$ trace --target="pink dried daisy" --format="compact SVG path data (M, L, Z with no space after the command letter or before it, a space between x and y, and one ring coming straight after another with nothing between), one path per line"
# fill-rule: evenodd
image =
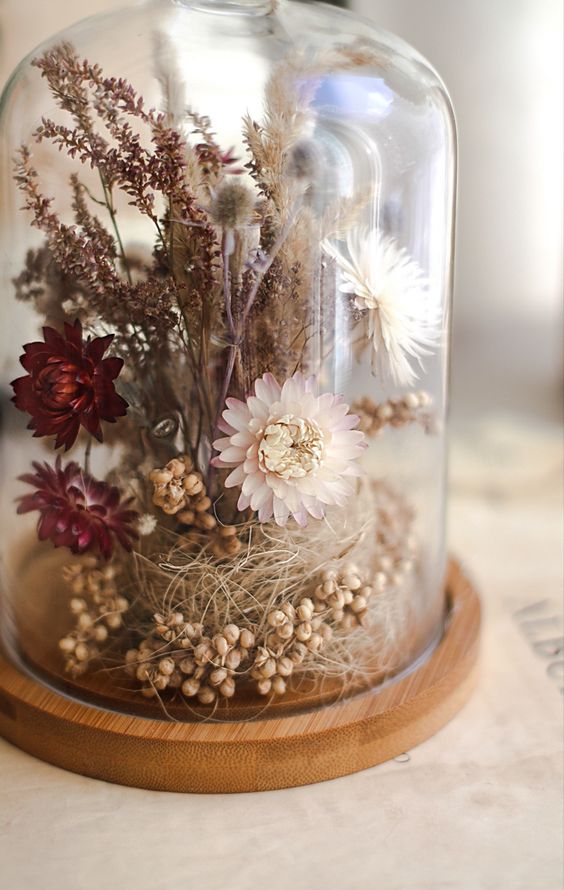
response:
M356 428L360 418L348 413L348 407L339 396L329 393L315 395L315 378L307 378L297 372L281 386L269 372L254 383L254 393L244 402L230 397L218 427L228 435L214 442L214 446L220 453L213 461L214 466L234 468L225 481L225 487L241 487L238 510L251 509L258 512L258 519L262 523L274 518L278 526L285 526L290 514L302 528L307 524L308 515L321 520L328 505L343 506L354 490L353 478L361 472L356 462L365 447L364 434Z

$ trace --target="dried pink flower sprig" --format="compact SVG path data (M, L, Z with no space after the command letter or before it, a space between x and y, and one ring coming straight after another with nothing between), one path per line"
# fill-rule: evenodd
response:
M226 436L215 441L214 446L220 453L213 461L214 466L234 468L225 481L225 487L241 487L238 509L242 511L248 508L258 512L259 522L266 522L273 517L279 526L285 526L291 515L302 528L307 524L308 516L322 520L327 506L336 505L343 506L354 491L353 479L361 472L356 462L365 448L364 434L356 428L360 418L349 413L348 406L340 396L328 393L316 396L316 381L297 372L281 386L270 372L254 382L254 393L243 402L230 397L219 425Z

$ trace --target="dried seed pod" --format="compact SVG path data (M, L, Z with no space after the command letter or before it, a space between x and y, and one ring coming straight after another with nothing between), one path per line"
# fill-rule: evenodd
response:
M191 461L184 458L180 459L174 458L167 464L167 468L174 478L179 478L183 476L191 467Z
M273 676L276 672L276 662L274 658L270 657L263 664L260 669L261 676L264 678L269 678Z
M310 608L308 605L300 604L297 609L297 618L301 621L310 621L313 616L313 606Z
M199 513L196 518L196 524L205 530L211 530L215 528L217 524L217 521L214 516L213 516L208 513Z
M217 556L233 556L240 552L242 548L242 544L237 537L230 537L222 539L220 545L217 541L213 548Z
M179 668L181 672L187 675L191 675L194 671L196 664L193 658L188 656L182 659L179 664Z
M198 665L204 665L208 663L213 656L213 651L210 645L206 642L201 642L203 643L198 644L194 650L194 659Z
M375 588L377 592L382 592L386 589L387 583L387 579L386 575L382 572L378 572L374 577L373 582Z
M210 508L212 504L211 500L208 496L204 496L196 502L194 506L195 511L198 513L204 512Z
M293 671L294 667L294 663L289 656L283 656L277 660L277 673L283 677L287 677L291 675Z
M228 674L227 670L224 668L217 668L210 673L209 677L209 681L212 686L218 686L227 678Z
M286 623L287 618L282 610L273 610L268 614L267 618L268 624L272 627L278 627Z
M77 615L83 612L87 609L87 605L86 601L82 598L78 597L72 597L69 603L70 609L73 614Z
M329 581L333 581L337 578L337 573L335 569L326 569L321 572L321 577L324 582Z
M173 475L170 471L162 469L157 469L149 472L149 480L158 485L166 485L173 479Z
M157 674L151 678L153 687L159 691L164 691L167 687L169 679L168 676L161 674Z
M295 664L301 664L304 660L308 654L307 648L302 642L298 642L293 645L292 650L289 654L289 656L294 663Z
M286 691L287 687L285 681L282 676L275 676L272 680L272 690L275 694L279 695L283 695Z
M227 654L225 662L226 667L230 670L235 671L239 668L242 660L242 655L241 650L233 649Z
M108 628L103 624L100 623L95 626L93 631L94 639L98 642L105 642L108 637Z
M158 665L158 669L160 673L166 676L170 676L173 672L175 668L175 663L173 659L169 657L164 657L159 661Z
M227 653L229 649L229 645L227 639L221 634L216 634L213 639L213 645L216 651L220 657L224 657Z
M355 615L350 612L346 612L340 620L340 626L345 630L352 630L357 624L357 620Z
M122 618L120 613L112 613L105 616L104 617L105 622L110 629L115 630L119 629L122 624Z
M75 658L79 661L84 661L88 660L90 655L88 647L84 642L78 642L74 650L74 654Z
M312 631L311 623L309 621L305 621L297 626L296 631L296 638L301 642L305 642L311 637Z
M353 600L351 604L351 608L352 612L357 613L365 611L367 606L367 600L361 595L357 595Z
M168 678L168 687L175 689L180 688L183 682L184 678L182 674L179 670L175 670Z
M191 510L183 510L177 513L177 518L180 523L187 526L193 526L196 516L195 511Z
M214 690L210 687L206 686L201 686L197 694L198 699L202 705L207 705L212 704L216 698L216 694Z
M247 649L252 648L255 644L255 636L251 631L247 629L243 629L241 632L240 639L239 641L242 648Z
M312 652L317 652L321 648L323 644L323 640L322 636L318 633L313 633L309 639L306 644L307 648Z
M296 611L293 605L289 602L284 602L280 607L280 609L290 621L294 621L296 616Z
M345 598L343 593L341 590L337 590L337 591L329 596L327 600L328 604L334 609L343 609L345 602Z
M240 636L240 629L234 624L228 624L223 631L223 635L227 641L227 643L231 646L235 645L238 641Z
M181 690L183 694L187 697L191 697L196 696L200 688L200 681L194 678L191 678L184 681L181 686Z
M266 695L270 693L272 689L272 680L265 678L258 680L257 685L257 691L262 695Z
M219 692L222 696L226 698L230 698L234 695L235 691L235 682L232 677L227 677L221 684L219 687Z
M282 640L289 640L294 634L294 628L292 623L288 622L277 628L276 633L278 637Z
M280 638L278 635L278 629L274 630L266 635L265 640L265 644L273 653L280 645Z
M149 666L144 663L138 666L136 672L136 677L139 681L144 682L149 679Z
M94 620L91 615L87 612L81 612L77 618L77 625L78 629L82 631L90 629L94 623Z

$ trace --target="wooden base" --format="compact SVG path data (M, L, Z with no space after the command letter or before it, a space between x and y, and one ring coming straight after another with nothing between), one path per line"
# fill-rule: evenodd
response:
M399 755L428 738L450 720L468 699L475 681L481 607L476 593L457 564L451 561L447 585L448 613L444 637L426 661L407 675L385 685L313 711L228 723L181 723L121 714L84 704L51 689L16 668L0 655L0 734L26 752L68 770L112 782L155 790L208 793L268 790L308 784L353 773Z

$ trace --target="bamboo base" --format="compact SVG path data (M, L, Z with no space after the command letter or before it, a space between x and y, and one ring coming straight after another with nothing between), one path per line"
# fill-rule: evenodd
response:
M268 790L314 783L356 772L401 754L434 734L455 715L470 695L475 681L481 607L476 593L457 564L451 560L447 585L448 618L443 639L424 664L395 682L312 711L230 723L180 723L121 714L83 704L45 686L13 666L0 655L0 734L27 752L63 768L106 781L155 790L208 793Z

